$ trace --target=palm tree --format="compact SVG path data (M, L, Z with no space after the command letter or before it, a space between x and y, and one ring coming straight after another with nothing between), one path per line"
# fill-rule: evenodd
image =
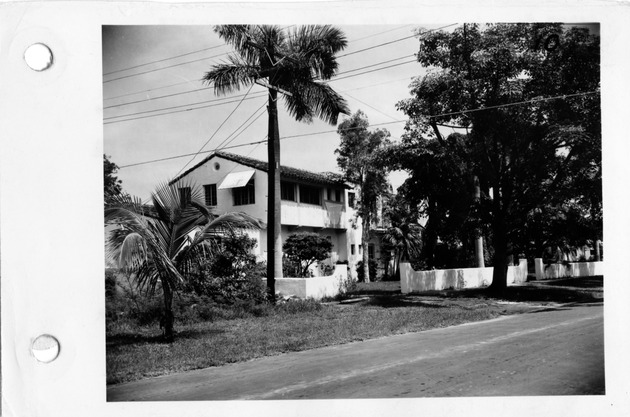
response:
M402 260L407 260L411 258L419 256L422 246L422 228L417 221L417 217L413 215L407 204L399 197L390 200L390 205L387 211L387 216L390 224L385 231L382 237L385 247L393 252L394 256L393 275L399 279L400 277L399 265Z
M335 126L339 113L349 114L345 100L323 81L331 79L337 71L338 65L334 55L346 47L345 35L338 29L327 25L302 26L291 30L284 30L278 26L262 25L222 25L215 27L215 32L236 50L236 54L228 56L228 62L213 66L203 78L206 82L214 84L214 92L219 95L230 93L252 85L265 77L268 90L268 164L267 275L269 297L275 300L275 277L282 277L282 247L280 217L280 150L277 107L277 95L279 90L283 95L287 111L298 121L311 122L315 116Z
M184 280L199 259L212 250L211 239L224 232L236 229L261 229L261 221L243 213L229 213L218 216L213 215L203 203L201 189L190 184L184 185L190 188L190 194L181 193L177 185L161 184L151 195L153 206L144 206L140 200L126 195L122 195L112 200L105 210L105 223L119 226L110 232L108 243L109 256L118 262L118 266L127 272L134 273L138 287L153 291L160 285L164 298L164 313L161 324L164 328L164 334L167 340L173 340L173 316L172 309L173 293Z

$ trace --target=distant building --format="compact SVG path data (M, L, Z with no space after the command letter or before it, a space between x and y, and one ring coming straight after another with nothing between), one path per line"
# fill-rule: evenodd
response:
M283 243L290 234L300 232L315 232L330 239L333 244L333 251L328 262L333 263L347 261L351 267L350 271L354 276L356 263L362 259L361 222L356 216L353 208L356 195L355 191L346 183L341 175L333 173L316 173L283 165L280 170L281 176L281 236ZM204 189L206 205L213 208L215 213L220 214L227 212L244 212L265 222L267 218L268 163L263 161L225 152L214 152L193 167L174 179L170 183L178 185L183 197L190 192L187 184L196 184ZM256 254L261 260L267 257L267 229L247 233L258 241ZM380 239L374 238L366 249L375 260L380 257Z

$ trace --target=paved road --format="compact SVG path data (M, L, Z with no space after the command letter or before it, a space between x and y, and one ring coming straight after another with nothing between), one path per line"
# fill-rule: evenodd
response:
M108 389L108 401L299 399L369 398L474 396L569 395L585 395L604 394L603 305L576 306L500 318L488 321L378 339L264 358L248 362L160 377L113 386Z

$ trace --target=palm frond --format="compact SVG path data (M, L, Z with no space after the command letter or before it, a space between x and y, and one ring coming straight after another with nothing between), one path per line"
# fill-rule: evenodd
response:
M310 71L313 78L319 78L325 80L332 78L338 69L338 64L335 57L336 53L344 49L347 45L347 41L345 36L341 30L329 25L309 25L299 27L290 33L287 43L290 55L299 60L301 66L307 67Z
M299 121L304 121L311 122L314 115L321 119L332 125L336 124L340 113L349 114L350 111L345 100L329 86L326 84L313 81L296 80L295 84L288 88L290 92L296 92L291 96L285 97L285 104L288 112Z
M259 65L253 64L234 56L229 56L228 59L231 62L214 65L210 71L206 72L202 79L208 83L213 83L215 94L228 94L249 86L253 84L257 79L261 77L261 69Z

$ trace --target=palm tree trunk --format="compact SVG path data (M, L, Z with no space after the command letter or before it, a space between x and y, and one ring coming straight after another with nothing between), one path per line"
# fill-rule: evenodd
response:
M267 276L268 294L271 301L275 303L275 278L282 278L282 252L281 229L280 173L280 147L278 121L277 106L277 92L273 89L269 89L269 93L268 114L269 118L268 129L268 161L269 167L268 172L267 229Z
M168 281L162 278L162 286L164 298L164 314L161 320L160 325L164 331L164 337L168 342L173 341L174 337L174 316L172 310L173 291Z

